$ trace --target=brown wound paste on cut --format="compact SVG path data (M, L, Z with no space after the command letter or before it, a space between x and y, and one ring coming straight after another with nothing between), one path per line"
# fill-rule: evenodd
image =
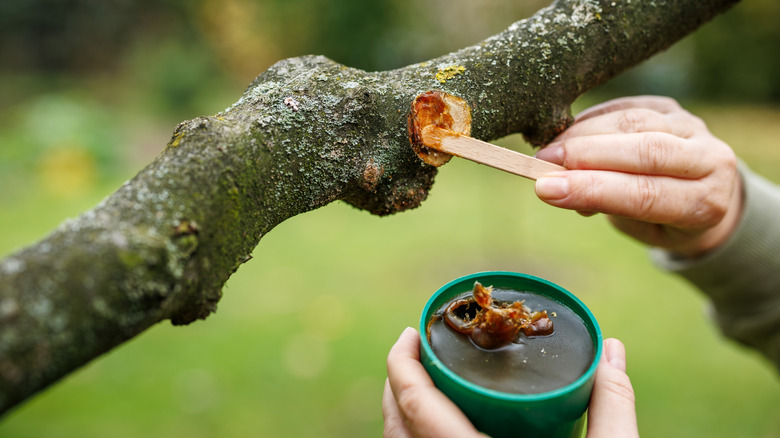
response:
M408 122L410 142L415 153L426 163L438 167L450 161L451 155L435 149L438 143L438 135L442 132L438 128L455 134L470 135L471 121L471 110L466 101L458 97L436 90L423 93L417 96L413 102Z

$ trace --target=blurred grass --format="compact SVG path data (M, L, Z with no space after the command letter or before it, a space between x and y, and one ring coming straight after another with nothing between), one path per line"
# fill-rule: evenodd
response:
M602 217L586 218L545 205L535 198L531 182L457 159L441 169L429 198L420 209L380 219L340 203L288 220L262 239L253 256L227 283L217 314L184 328L162 323L78 371L6 416L0 424L1 437L196 437L233 436L304 437L378 436L381 432L381 400L387 351L405 326L415 326L424 302L439 286L456 277L481 270L512 270L538 275L560 284L584 299L599 321L606 336L621 338L628 348L629 370L637 393L640 428L645 437L780 437L780 394L777 373L763 359L720 337L705 316L706 303L697 292L677 278L659 271L649 264L643 247L613 231ZM41 237L64 219L91 207L138 169L126 169L81 194L64 198L31 188L22 196L4 198L0 218L0 253L4 255ZM750 165L772 178L780 169L780 110L773 107L689 105ZM504 145L527 150L517 137L501 140Z

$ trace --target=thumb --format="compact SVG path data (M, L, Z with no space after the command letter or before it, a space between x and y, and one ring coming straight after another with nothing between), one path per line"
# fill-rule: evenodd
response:
M604 353L597 369L588 415L588 429L587 438L630 437L638 437L634 392L629 378L626 372L626 355L624 346L618 339L606 339L604 343Z

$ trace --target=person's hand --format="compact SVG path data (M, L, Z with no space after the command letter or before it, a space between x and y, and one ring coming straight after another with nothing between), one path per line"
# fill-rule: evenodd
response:
M383 396L384 438L436 437L469 438L486 436L478 432L458 407L434 386L433 382L421 364L419 355L420 341L417 331L411 328L406 328L389 352L387 360L388 378L386 382Z
M630 438L639 436L636 416L634 391L626 371L626 354L624 345L618 339L610 338L604 341L603 348L603 354L597 369L588 411L588 425L587 438L606 438L613 437Z
M742 186L736 168L736 158L730 147L712 135L702 121L685 110L673 98L641 96L616 99L590 108L579 115L573 125L537 153L536 157L562 165L571 170L551 173L539 178L536 183L537 197L552 205L577 211L584 215L606 213L613 224L621 231L649 245L664 248L687 257L694 257L713 249L727 240L738 224L742 207Z
M388 375L383 396L384 438L399 438L422 437L437 438L454 437L473 438L486 436L477 431L458 407L436 388L420 362L419 353L420 341L415 329L407 328L390 351L387 361ZM629 379L625 372L625 349L620 341L608 338L604 343L604 352L596 374L588 415L588 438L637 437L638 433L634 403L634 393Z

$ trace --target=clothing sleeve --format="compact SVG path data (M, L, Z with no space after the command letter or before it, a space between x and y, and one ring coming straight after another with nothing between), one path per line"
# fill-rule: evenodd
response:
M758 350L773 362L780 371L780 187L751 172L746 166L739 164L744 189L743 210L739 225L729 240L717 249L697 259L681 259L666 251L659 249L651 249L651 256L656 264L662 268L677 273L702 291L711 301L715 321L724 335Z

